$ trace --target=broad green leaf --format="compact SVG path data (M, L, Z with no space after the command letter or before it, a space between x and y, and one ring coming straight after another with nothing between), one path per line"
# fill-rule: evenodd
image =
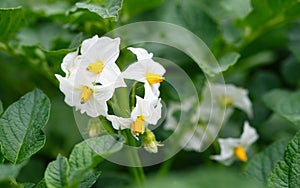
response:
M47 187L52 188L62 187L66 187L70 184L68 182L68 178L70 171L70 169L69 164L67 158L60 155L58 155L57 159L49 164L45 172L45 180Z
M258 180L266 183L268 176L279 160L283 157L285 149L289 141L289 139L285 139L277 141L258 154L253 157L249 162L247 166L247 168L245 172L248 176L253 177Z
M300 134L300 130L295 136L289 143L285 151L283 159L279 161L273 170L268 179L267 186L271 188L296 188L300 187Z
M41 149L44 145L46 140L45 135L42 130L47 122L49 118L50 110L50 102L47 96L40 90L36 89L22 97L19 100L8 107L0 119L0 140L2 147L2 151L6 159L15 164L23 161Z
M228 70L228 68L232 66L237 62L240 57L240 54L235 52L231 52L220 58L219 63L220 67L222 72Z
M116 21L118 17L118 11L121 9L122 5L122 0L101 0L103 1L87 3L88 2L80 2L76 3L76 7L79 9L85 9L89 10L89 11L97 14L101 17L105 19L106 18L115 18Z
M111 154L117 152L122 149L125 139L123 137L118 140L117 139L115 136L109 135L104 135L99 137L93 138L86 140L88 146L90 146L95 153L102 156L106 156Z
M300 121L300 91L295 92L291 92L283 90L274 90L270 92L269 92L263 96L263 100L267 107L271 109L280 115L284 117L293 123L297 125L299 125Z
M16 8L0 8L0 42L4 42L5 43L9 41L16 33L19 29L25 25L24 22L24 20L23 9L20 7Z
M35 184L34 183L26 182L27 183L22 183L23 188L31 188L35 187Z
M123 143L122 141L116 141L114 136L108 135L104 135L102 136L88 139L76 145L72 151L69 158L70 166L71 171L93 167L101 158L102 157L98 155L106 156L110 154L114 153L122 149Z
M95 183L99 177L101 173L100 171L97 171L95 172L86 179L81 182L78 186L78 188L83 188L92 187L93 183L94 185Z
M42 180L37 183L36 188L47 188L46 183L44 177Z
M3 181L10 179L13 179L17 177L22 166L20 165L4 164L0 164L0 182Z
M0 116L3 112L3 105L1 100L0 103Z

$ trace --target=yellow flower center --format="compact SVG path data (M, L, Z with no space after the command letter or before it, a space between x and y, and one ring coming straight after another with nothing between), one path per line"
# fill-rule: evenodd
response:
M160 76L162 75L151 73L146 73L146 80L150 83L148 84L153 84L162 82L164 79L164 77Z
M82 88L81 97L80 95L81 103L82 104L83 104L87 102L90 98L93 92L93 90L87 86L83 86Z
M234 151L235 156L241 161L246 162L247 160L247 155L243 147L241 146L239 146L235 148Z
M132 130L132 133L135 135L143 134L145 130L144 119L142 115L140 116L138 116L135 122L133 122L131 126Z
M227 107L232 105L233 103L232 98L229 96L224 96L220 98L220 102L223 107Z
M86 70L90 72L96 73L98 74L102 72L105 65L104 64L102 61L96 61L96 62L89 64Z

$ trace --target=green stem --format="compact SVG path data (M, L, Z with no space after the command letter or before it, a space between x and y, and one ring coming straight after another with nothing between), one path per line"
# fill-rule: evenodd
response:
M161 166L158 172L158 177L161 177L167 175L170 170L175 158L175 156L171 158L164 162Z
M145 177L144 173L139 156L137 150L133 149L134 150L130 150L129 156L131 164L132 165L137 167L130 167L129 169L131 173L134 178L136 184L141 186L142 185L143 185L145 181ZM129 145L131 145L135 146L136 144L135 138L132 136L130 131L128 130L126 130L125 135L127 137L127 141Z

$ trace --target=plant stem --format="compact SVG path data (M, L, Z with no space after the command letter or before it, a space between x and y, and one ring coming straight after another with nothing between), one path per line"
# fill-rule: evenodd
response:
M137 167L130 167L129 169L134 178L136 184L141 185L143 185L145 181L145 177L143 169L141 165L141 162L138 153L136 149L131 149L129 152L130 163L132 165ZM135 146L136 145L136 141L135 140L131 134L132 133L128 130L127 129L125 135L127 138L128 144L131 145Z

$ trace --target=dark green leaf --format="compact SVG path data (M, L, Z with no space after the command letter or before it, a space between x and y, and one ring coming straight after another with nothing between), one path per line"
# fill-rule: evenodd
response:
M40 180L36 186L36 188L47 188L46 183L44 177L41 181Z
M60 155L58 155L57 159L49 164L45 172L45 180L47 187L52 188L63 187L67 187L68 185L68 178L70 171L69 163L68 162L67 158Z
M289 139L285 139L277 141L261 152L253 157L249 162L247 166L247 168L245 172L248 176L253 177L258 180L263 182L266 183L268 176L279 160L283 158L283 155L286 147L289 141Z
M5 180L12 179L16 178L17 177L22 166L20 165L4 164L0 164L0 182Z
M300 123L300 91L295 92L291 92L283 90L274 90L270 92L269 92L263 96L263 100L267 107L271 109L280 115L297 125Z
M273 170L268 179L268 187L273 188L296 188L300 187L300 134L300 130L295 136L289 143L285 151L284 155L284 159L280 160Z
M92 187L93 183L94 185L95 183L99 177L101 173L100 171L97 171L95 172L86 179L81 182L78 187L79 188L83 188Z
M99 3L90 3L80 2L76 3L76 7L80 9L85 9L89 10L89 11L97 14L103 18L115 18L117 21L118 15L118 11L121 9L122 5L122 0L104 0Z
M296 58L293 56L291 56L283 62L281 70L284 79L288 84L295 85L300 85L300 76L299 72L300 68L300 63L298 63Z
M19 29L25 25L24 22L24 20L23 9L20 7L16 8L0 8L0 42L8 42L15 34Z
M39 150L44 146L46 138L42 130L47 122L49 118L50 112L50 102L47 96L40 90L37 89L33 91L20 98L20 100L16 102L9 106L2 116L0 120L0 140L2 147L2 151L6 159L15 164L23 161L28 158Z

